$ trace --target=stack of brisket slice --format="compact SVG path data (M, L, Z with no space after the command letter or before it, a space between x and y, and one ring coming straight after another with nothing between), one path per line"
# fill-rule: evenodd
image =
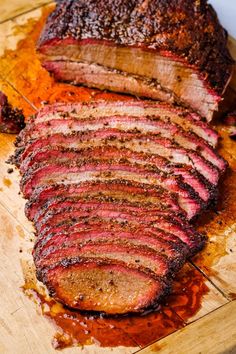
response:
M205 239L188 222L209 206L216 198L219 179L224 172L227 164L215 151L219 136L199 116L182 108L154 102L133 100L124 102L109 102L99 101L91 103L61 104L46 106L35 115L18 137L15 161L22 175L21 192L29 200L26 205L26 214L35 225L37 237L33 253L38 279L44 282L53 296L70 307L85 310L101 311L110 314L118 314L141 311L150 306L154 306L169 290L174 276L188 258L204 247Z

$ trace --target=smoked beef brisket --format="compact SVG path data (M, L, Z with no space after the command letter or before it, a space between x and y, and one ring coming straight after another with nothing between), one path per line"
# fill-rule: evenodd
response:
M227 48L227 33L221 26L213 9L205 0L196 1L190 0L153 0L149 1L139 0L78 0L59 0L55 9L49 17L39 42L38 47L44 67L55 75L56 79L76 84L81 84L102 89L133 94L137 96L178 103L191 108L210 121L220 101L232 74L233 61Z
M110 314L121 314L129 312L139 312L158 303L170 290L173 277L189 257L201 250L205 243L205 238L188 223L216 200L218 182L228 165L215 151L218 140L217 133L195 113L166 104L134 100L126 102L106 102L100 101L88 103L58 104L43 107L29 122L27 126L19 135L16 142L17 148L14 159L21 172L21 191L28 200L25 210L29 219L34 222L37 237L33 252L38 278L48 287L50 294L66 305L83 310L101 311Z

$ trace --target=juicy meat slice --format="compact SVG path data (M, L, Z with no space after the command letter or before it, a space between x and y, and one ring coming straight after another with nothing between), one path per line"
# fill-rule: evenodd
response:
M112 223L114 219L122 224L131 223L137 226L141 225L145 229L149 228L149 232L158 233L162 230L166 233L174 235L174 238L178 237L182 242L186 243L191 250L192 254L202 247L204 240L201 235L196 232L183 218L172 213L156 209L150 206L145 210L145 207L139 204L130 204L126 202L118 203L114 200L110 201L99 201L93 199L89 201L82 199L75 198L71 199L65 198L65 199L60 198L49 201L46 207L46 212L38 214L37 221L34 223L36 228L41 237L48 233L52 233L52 229L55 225L63 228L72 223L77 224L81 218L86 218L87 223L91 217L99 217ZM166 239L166 234L164 236Z
M58 103L49 107L47 106L39 110L38 112L17 139L17 147L25 143L27 139L35 137L38 134L43 134L46 128L46 132L51 132L57 128L62 130L60 123L64 122L64 124L76 120L78 125L80 124L81 128L88 126L92 129L96 126L105 124L114 125L116 122L125 124L126 130L130 129L132 124L138 122L143 128L143 123L147 120L149 124L155 125L155 121L160 120L167 123L173 123L177 124L186 131L191 131L208 142L211 146L216 147L219 137L218 133L211 128L208 124L202 121L198 115L180 107L175 107L164 103L147 101L110 102L100 101L96 101L91 103L75 103L68 105ZM58 122L55 125L54 121Z
M186 149L190 149L195 151L199 151L200 155L212 163L221 170L225 170L225 162L216 152L212 147L207 144L205 140L199 137L195 134L187 131L184 131L180 125L174 123L170 123L168 117L162 120L158 117L134 117L130 116L126 117L111 117L104 119L97 123L93 122L89 123L85 120L69 119L54 120L39 124L38 130L33 129L33 133L29 133L29 138L26 133L26 142L31 138L33 140L51 134L67 134L79 132L83 133L86 132L89 140L89 131L92 135L94 133L90 131L101 132L102 134L106 134L113 130L118 130L122 132L131 131L138 138L141 134L152 135L156 135L173 140L176 143ZM22 142L24 145L25 141L23 136Z
M115 223L112 217L108 215L100 217L90 215L88 218L84 215L72 222L68 220L61 224L47 229L43 227L44 232L40 233L37 239L36 248L46 245L47 247L50 241L54 242L55 237L62 235L63 237L62 242L70 241L73 233L78 237L78 242L83 242L78 234L84 231L93 229L95 224L95 236L91 238L93 240L96 235L96 231L100 228L103 232L108 231L107 240L110 232L111 241L115 241L122 238L123 234L127 239L127 233L131 235L136 241L137 235L139 240L143 240L141 235L152 235L165 242L171 243L174 247L177 258L179 251L181 251L182 256L188 257L192 256L202 249L205 243L205 238L190 228L186 228L181 224L159 217L151 223L144 219L144 216L138 223L139 214L133 218L126 214L120 222L119 218ZM171 258L175 258L172 253ZM148 245L148 242L143 244ZM89 238L89 233L87 235Z
M172 270L167 257L158 253L147 246L136 246L120 241L116 243L100 242L93 242L82 245L68 247L61 245L49 247L38 257L34 257L35 263L37 268L42 268L50 266L69 257L79 257L93 259L106 259L125 262L128 266L137 267L138 270L141 267L148 270L152 274L164 278L171 275Z
M108 314L124 314L130 312L141 312L148 307L153 305L159 301L161 297L168 293L170 287L162 280L152 276L146 272L131 267L127 267L123 262L112 262L108 260L104 260L100 261L92 259L83 259L79 258L75 259L68 258L62 261L49 268L44 269L41 273L41 278L48 288L51 296L62 302L72 308L77 308L81 310L97 311L104 312ZM100 286L93 287L96 282Z
M88 223L84 220L80 220L80 222L68 228L61 227L61 231L42 236L38 238L34 248L34 257L37 259L41 258L41 255L49 249L53 249L62 247L72 247L83 246L92 242L116 244L117 240L131 246L141 246L146 245L147 247L168 258L169 264L176 269L181 267L185 261L188 249L183 247L182 243L171 240L171 237L167 234L165 239L163 233L162 237L158 237L158 231L156 234L144 230L144 229L132 226L131 227L113 223L110 224L102 219L95 218Z
M154 197L151 201L131 201L122 194L122 199L114 196L110 197L99 192L98 194L92 195L92 192L89 197L86 195L82 195L74 197L58 197L49 199L35 215L34 219L34 223L37 230L41 234L44 226L49 227L49 222L54 224L57 220L56 216L59 212L58 216L60 221L61 210L65 213L65 217L61 216L61 221L66 220L66 211L70 216L71 220L75 219L77 209L79 213L87 213L89 216L98 214L104 217L106 216L110 218L116 216L117 220L127 217L140 218L140 223L143 218L147 222L152 222L165 216L170 218L172 222L176 221L184 225L188 225L182 216L175 213L164 205L160 205ZM75 212L75 216L71 214Z
M27 203L25 209L26 216L32 221L36 221L35 217L40 210L43 214L50 204L45 206L45 203L50 202L50 198L66 197L64 196L71 197L86 196L87 200L89 197L100 196L104 198L107 196L118 202L122 202L117 204L121 206L125 203L126 207L135 212L140 206L135 203L142 203L142 209L150 212L154 209L156 213L158 210L163 212L168 210L168 213L174 212L176 215L180 214L185 215L184 211L178 205L176 196L173 193L167 192L162 188L158 187L151 187L148 185L135 182L131 182L120 179L121 180L87 182L75 184L60 184L44 185L35 189L30 199ZM60 202L59 199L55 200Z
M25 127L24 118L25 120L22 110L16 109L18 108L13 108L11 104L9 104L7 97L4 93L0 91L0 132L4 133L17 134Z
M177 193L180 207L186 211L189 219L190 219L199 213L201 209L201 202L193 190L182 182L178 177L169 176L158 170L137 164L133 164L125 163L123 160L114 162L113 160L104 162L93 160L88 160L80 164L66 163L43 164L34 170L29 170L21 180L21 190L26 197L30 196L35 188L43 184L58 183L68 184L100 179L107 180L112 180L122 178L131 181L146 183L152 186L160 186L167 190Z
M38 49L41 54L42 62L54 73L72 83L76 83L77 78L84 84L105 88L116 89L117 84L117 72L124 75L126 83L122 86L132 93L138 88L142 97L152 95L153 91L136 81L131 81L134 76L143 81L147 80L152 82L155 90L155 96L170 101L179 101L191 107L210 120L224 92L232 74L233 66L233 60L227 48L227 33L221 26L214 11L207 1L195 2L190 0L164 1L154 0L146 2L142 0L126 0L118 3L108 2L104 0L95 3L91 0L77 2L64 0L59 2L55 9L49 17L40 39ZM116 75L108 74L112 70ZM96 70L95 75L89 71ZM97 66L101 67L100 71Z
M190 185L205 203L209 203L214 196L215 192L215 188L201 175L190 167L186 167L185 165L180 165L176 166L172 164L166 159L158 155L143 153L138 153L128 149L124 148L119 149L114 146L102 146L100 147L81 149L68 149L61 147L54 148L52 147L48 147L42 150L37 150L32 154L21 164L20 170L23 175L30 167L45 161L52 162L56 160L61 162L72 161L78 161L85 160L89 158L97 158L101 160L124 158L132 163L149 164L155 166L162 171L174 175L181 175L185 183Z
M225 171L227 163L222 158L218 158L217 154L211 151L210 152L223 168L220 171L213 163L210 155L207 159L201 155L201 147L197 147L197 151L185 148L168 138L163 138L158 135L146 134L141 134L137 135L136 132L131 131L122 131L115 129L107 129L105 130L99 130L95 132L77 133L65 135L61 133L30 142L23 148L18 149L15 156L16 164L19 166L21 162L25 160L35 150L44 148L46 146L58 146L81 149L88 146L109 145L120 147L124 146L132 150L139 152L145 152L157 154L168 159L173 163L177 163L186 164L196 168L198 172L202 174L209 182L217 184L220 176Z

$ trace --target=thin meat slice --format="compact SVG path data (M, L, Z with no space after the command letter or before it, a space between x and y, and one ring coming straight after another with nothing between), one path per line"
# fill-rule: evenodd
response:
M193 253L192 251L194 247L190 248L193 244L193 242L188 244L184 242L178 237L157 228L145 227L142 223L138 224L130 223L127 222L123 223L113 222L109 225L109 219L93 218L94 219L85 219L83 214L81 218L73 222L66 221L60 224L44 229L44 232L40 233L35 244L35 249L37 253L42 250L42 245L47 247L53 245L57 239L57 236L60 237L60 242L71 242L73 238L75 242L83 244L92 240L109 240L110 242L115 241L118 239L124 239L128 242L136 245L141 244L149 245L149 247L174 259L180 257L180 255L186 257ZM192 240L190 236L188 240Z
M215 194L215 190L202 175L200 175L190 167L183 165L176 166L172 164L166 159L157 155L144 153L140 153L124 148L117 148L114 146L110 146L106 147L103 146L99 147L76 150L77 149L66 149L62 147L53 148L49 147L42 150L37 150L26 159L21 165L20 171L23 175L30 167L45 161L52 162L56 160L61 162L85 160L89 158L98 158L101 160L118 159L123 157L131 163L150 164L155 166L162 171L175 175L181 175L185 183L191 186L204 202L209 203Z
M201 121L197 115L181 108L168 105L163 103L147 102L129 101L122 104L119 102L111 102L97 101L99 102L75 104L63 106L56 104L54 110L50 106L50 109L46 108L41 109L23 132L17 137L17 146L22 146L27 140L45 135L46 133L59 132L64 132L69 125L73 131L76 127L82 130L87 129L93 130L100 126L116 126L116 124L125 124L126 129L131 129L135 123L143 129L145 128L144 123L146 122L148 128L153 130L159 121L171 124L174 123L186 131L191 131L206 141L215 148L219 137L216 131L210 128L208 124Z
M104 312L110 314L124 314L130 312L141 312L149 306L151 306L158 302L162 296L166 295L169 291L169 286L161 279L153 276L143 270L128 266L123 262L113 262L105 260L84 259L80 258L68 258L48 268L43 269L38 275L48 288L51 296L60 301L73 308L77 308L81 310L90 310ZM98 287L94 286L97 282Z
M31 122L34 123L40 123L62 118L67 119L73 118L87 121L96 119L98 120L102 117L124 116L143 117L154 117L178 124L186 131L192 131L208 142L212 146L216 147L219 137L218 133L202 120L200 116L182 107L170 105L162 102L130 100L125 102L117 101L113 102L99 100L88 104L87 102L68 104L59 103L41 108Z
M106 180L112 180L122 178L131 181L146 183L152 186L158 185L166 189L178 194L178 199L180 207L184 209L190 219L201 211L201 202L192 189L183 183L176 177L168 176L158 170L136 164L130 164L119 161L114 162L113 160L101 163L95 160L88 161L78 164L58 164L44 164L33 170L29 170L21 180L21 190L26 197L30 196L35 188L43 184L58 183L68 184L78 182L101 179Z
M120 241L116 243L91 242L82 246L66 247L61 246L48 248L41 254L39 258L35 257L35 261L36 267L40 268L52 265L68 257L79 257L93 259L99 259L103 258L116 261L124 261L128 266L137 267L137 269L141 266L157 276L164 278L169 275L170 276L172 271L168 261L168 258L145 246L134 246Z
M66 235L61 242L65 243L67 238L70 243L70 235L79 231L82 232L95 227L95 231L99 229L103 231L108 230L112 235L112 241L120 240L120 232L124 233L131 232L134 237L138 235L136 233L153 235L165 241L175 244L177 250L181 250L182 254L188 257L191 256L201 249L202 249L205 243L205 238L190 228L186 228L181 224L174 222L167 218L166 219L159 217L152 223L147 222L144 218L140 219L140 223L138 222L139 214L134 218L130 218L130 214L123 217L122 221L119 222L119 218L115 223L111 216L97 217L97 214L94 218L91 214L87 219L84 215L74 221L68 221L54 227L48 229L44 229L44 232L37 237L36 247L44 245L48 241L61 234ZM77 241L80 242L80 237Z
M141 202L131 202L127 199L120 199L113 197L107 197L99 193L98 195L87 197L88 196L70 197L57 197L49 199L43 207L36 214L34 220L35 227L40 234L42 233L42 228L46 223L47 227L49 223L55 223L57 219L56 216L59 212L58 218L63 210L61 221L66 220L66 215L69 214L72 221L76 218L76 210L80 213L87 213L87 215L92 215L88 213L98 214L104 217L113 217L118 220L127 217L141 218L148 222L152 222L163 217L169 218L170 220L178 222L182 225L188 225L183 217L157 203L155 201L143 203ZM65 212L65 218L62 217Z
M180 268L183 264L186 258L187 252L185 254L182 244L166 239L159 237L153 233L149 233L144 230L137 228L122 227L119 225L110 225L96 219L93 223L86 224L86 222L81 221L76 228L70 228L60 232L52 233L37 240L34 249L34 257L37 259L42 257L40 256L50 248L71 247L83 246L92 242L96 242L116 244L118 240L128 245L135 246L141 246L146 245L147 247L168 258L170 267Z
M47 210L48 206L45 207L45 203L50 202L50 199L60 197L64 198L64 196L71 197L86 196L87 198L90 196L94 198L94 196L110 197L118 202L120 200L126 204L127 208L131 208L131 210L137 210L137 205L133 203L141 202L143 207L150 211L151 207L150 203L152 203L152 210L155 203L155 210L173 212L177 215L185 215L184 211L179 207L176 195L166 191L160 187L152 187L146 184L128 181L120 179L121 180L105 181L93 181L67 185L61 184L44 185L36 188L33 193L30 199L26 204L25 211L28 218L32 221L38 212ZM122 205L120 202L118 205Z
M18 166L34 151L38 149L42 149L47 146L60 146L70 148L85 148L88 146L99 146L103 145L108 146L125 147L138 152L144 152L153 153L161 156L167 158L170 162L175 163L187 164L195 168L210 182L217 185L220 176L224 171L224 169L221 171L210 162L200 155L199 151L183 148L169 139L154 135L149 134L145 135L140 134L137 136L136 132L131 131L126 131L126 132L115 129L107 129L94 132L75 133L67 135L57 134L28 143L24 149L17 149L15 156L15 161Z
M76 223L77 220L84 217L88 222L91 217L100 217L112 223L114 221L122 223L132 223L151 229L155 227L154 233L162 230L176 236L189 246L195 249L198 242L201 249L202 238L183 218L170 212L163 212L150 205L145 209L142 204L131 205L125 201L122 203L118 203L114 200L106 202L107 201L89 200L91 201L75 198L71 199L65 198L67 199L58 198L48 202L45 213L39 213L36 221L35 226L39 234L43 236L47 232L49 233L52 227L59 224L66 226L66 223Z
M142 134L158 134L165 138L171 139L184 148L196 151L207 160L212 162L217 167L220 169L225 169L225 162L214 150L207 142L193 133L184 131L181 126L169 122L167 118L163 121L156 117L123 117L117 116L119 117L109 117L97 123L92 121L90 124L85 120L85 121L70 119L72 120L66 120L62 119L58 121L54 120L39 124L38 130L34 127L33 132L26 136L26 141L22 141L23 144L30 139L34 140L49 134L59 134L57 133L68 134L72 132L81 132L105 130L109 127L108 130L113 129L118 129L121 131L136 130L137 135Z

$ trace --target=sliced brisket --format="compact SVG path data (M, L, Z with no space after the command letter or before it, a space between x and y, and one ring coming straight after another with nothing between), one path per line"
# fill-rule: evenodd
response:
M25 210L29 219L34 222L37 237L33 252L38 278L46 284L51 294L68 306L86 310L101 311L111 314L142 311L146 307L155 304L170 288L173 277L187 259L203 248L206 240L188 222L209 205L215 198L219 179L228 165L217 153L215 149L219 136L197 114L166 104L142 101L110 102L99 101L83 104L58 104L45 107L36 114L17 138L15 160L22 174L21 190L28 199ZM125 283L133 276L131 283ZM133 284L133 279L141 283ZM124 300L125 294L130 298Z

